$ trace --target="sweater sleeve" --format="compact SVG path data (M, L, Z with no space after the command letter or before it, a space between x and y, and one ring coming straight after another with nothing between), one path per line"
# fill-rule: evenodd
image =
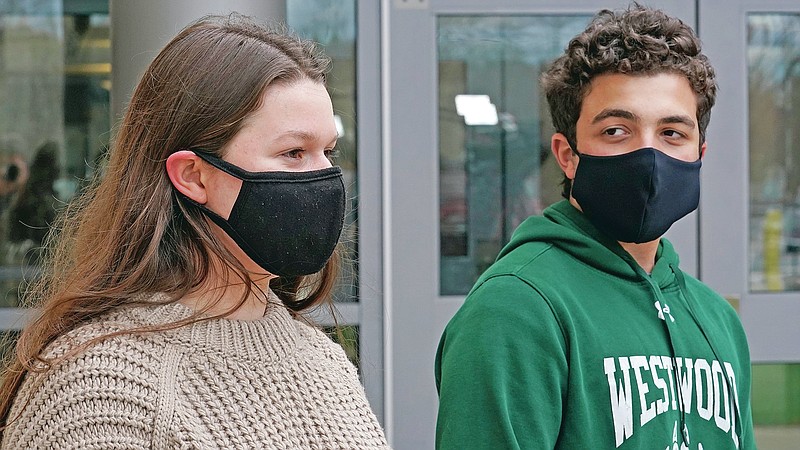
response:
M502 276L489 279L471 293L463 306L448 325L441 339L436 359L436 381L439 394L439 407L436 435L436 449L485 449L554 448L558 436L567 376L566 345L562 332L547 302L535 289L514 276Z
M147 369L133 361L126 361L124 356L94 352L65 362L43 375L29 376L17 396L10 418L16 418L5 431L1 449L43 449L47 448L70 449L150 449L153 434L154 400L155 393L147 383L148 377Z

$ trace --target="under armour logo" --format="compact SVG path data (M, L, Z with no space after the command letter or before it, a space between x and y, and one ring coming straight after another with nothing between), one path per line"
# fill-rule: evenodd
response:
M674 317L671 315L669 306L665 303L662 308L660 301L655 301L654 305L658 312L658 317L662 320L666 320L664 316L668 316L670 320L674 323L675 321Z

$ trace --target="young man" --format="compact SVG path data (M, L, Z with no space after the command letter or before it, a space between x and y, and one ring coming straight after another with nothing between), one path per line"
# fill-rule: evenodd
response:
M699 171L706 147L705 134L716 92L714 71L700 49L700 43L689 27L664 13L636 5L623 12L601 11L541 78L557 132L551 139L552 152L565 175L564 200L548 208L542 217L531 217L517 229L493 266L482 275L442 336L436 360L436 379L440 400L436 440L438 449L501 449L524 448L571 449L606 448L635 449L754 449L750 401L750 359L745 334L735 311L717 294L678 267L678 258L671 244L660 236L676 221L698 207Z

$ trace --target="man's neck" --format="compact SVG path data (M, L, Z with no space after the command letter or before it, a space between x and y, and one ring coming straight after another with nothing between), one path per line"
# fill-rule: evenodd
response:
M655 259L660 239L660 237L652 241L640 244L620 242L619 243L634 259L645 272L649 274L651 273L655 264ZM582 212L582 209L574 197L570 196L569 201L575 208Z
M655 264L655 259L660 239L661 238L656 239L656 240L640 244L620 242L620 245L630 254L643 270L649 274L651 273Z

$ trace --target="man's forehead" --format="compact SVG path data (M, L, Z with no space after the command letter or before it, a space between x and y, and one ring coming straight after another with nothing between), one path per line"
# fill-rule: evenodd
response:
M688 116L692 121L696 120L698 98L685 76L671 72L642 75L618 74L603 74L594 78L582 97L579 120L583 122L596 123L608 118L616 118L628 120L636 120L645 116L651 118L655 115L657 120L676 121L677 116Z

